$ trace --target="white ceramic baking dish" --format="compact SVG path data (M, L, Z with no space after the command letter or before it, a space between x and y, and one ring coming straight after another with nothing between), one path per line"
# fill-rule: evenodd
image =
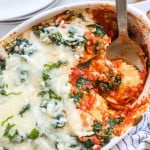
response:
M147 18L146 13L148 9L147 5L148 6L150 6L150 1L145 1L141 3L134 4L134 6L138 7L141 5L142 7L140 8L144 10L142 11L132 6L128 6L128 19L129 29L133 36L132 38L138 42L144 49L144 50L147 54L148 58L150 58L150 20ZM12 38L23 32L34 25L39 23L48 18L56 15L64 11L69 9L93 7L92 8L100 7L98 8L102 9L107 6L107 10L109 11L110 10L115 12L115 4L111 2L105 1L87 1L89 2L75 3L70 5L60 6L62 7L57 7L48 11L42 13L26 21L20 25L15 28L3 37L0 41L1 42L6 39ZM146 81L144 89L139 98L136 102L139 103L143 97L146 97L150 92L150 73L149 73ZM115 144L122 138L126 135L124 133L124 135L120 137L116 137L111 140L109 144L108 144L102 149L108 149L112 147ZM148 72L150 71L148 68Z

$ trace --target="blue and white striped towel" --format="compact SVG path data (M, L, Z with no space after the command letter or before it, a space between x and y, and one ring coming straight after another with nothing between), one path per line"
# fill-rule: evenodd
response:
M140 123L131 130L121 141L112 148L109 150L150 150L150 108L143 116L143 118Z

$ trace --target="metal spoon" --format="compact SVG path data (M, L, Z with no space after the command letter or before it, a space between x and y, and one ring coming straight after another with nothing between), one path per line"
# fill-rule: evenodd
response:
M111 60L120 59L121 59L132 65L134 65L138 70L143 71L144 69L144 60L143 56L144 54L142 50L139 45L129 38L128 34L127 23L127 1L125 0L116 0L117 18L118 23L119 37L111 43L109 47L108 46L108 50L106 53L106 57Z

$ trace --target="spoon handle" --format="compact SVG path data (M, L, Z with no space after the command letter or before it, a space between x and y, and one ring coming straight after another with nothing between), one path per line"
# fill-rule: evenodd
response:
M127 23L127 0L116 0L116 4L117 18L118 25L119 37L120 35L124 35L128 36Z

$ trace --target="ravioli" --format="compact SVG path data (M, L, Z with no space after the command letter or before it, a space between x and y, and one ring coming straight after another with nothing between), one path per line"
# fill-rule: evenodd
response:
M0 51L1 56L0 63L0 148L3 150L7 149L14 150L43 150L47 149L54 150L99 150L104 146L109 143L112 138L116 136L121 136L130 127L135 125L135 121L140 120L140 116L146 109L149 104L149 100L144 100L143 103L134 105L143 89L147 73L146 67L143 72L139 72L135 67L121 60L117 60L111 61L107 59L105 55L108 47L111 42L111 35L108 33L104 24L100 24L95 15L96 10L88 9L78 9L76 10L68 10L56 16L50 18L34 26L13 39L1 42ZM117 33L110 33L114 35Z

